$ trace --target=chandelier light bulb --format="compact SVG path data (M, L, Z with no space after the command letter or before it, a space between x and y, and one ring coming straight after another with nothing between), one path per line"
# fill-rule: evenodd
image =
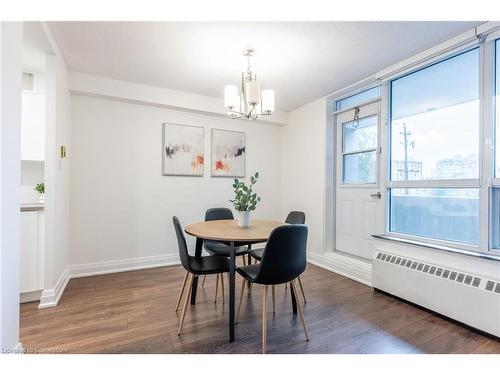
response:
M260 84L256 79L256 75L252 70L250 60L255 53L255 49L251 48L246 48L243 53L247 60L247 70L241 74L241 89L234 85L225 85L224 105L229 116L234 119L257 119L262 116L270 116L275 109L275 94L273 90L263 90L261 93Z
M239 102L238 89L236 85L226 85L225 88L224 104L226 109L230 110L234 110L237 106L239 110Z
M267 90L262 90L261 94L262 102L262 111L265 113L273 112L275 109L275 95L274 90L265 89Z
M247 81L246 84L246 98L248 105L255 106L260 103L260 85L257 80L253 80L251 81Z

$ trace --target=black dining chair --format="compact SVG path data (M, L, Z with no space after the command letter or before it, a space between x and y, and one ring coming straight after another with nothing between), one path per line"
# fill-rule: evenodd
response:
M287 216L284 223L293 224L305 224L305 213L301 211L291 211ZM260 248L251 251L251 256L258 261L261 261L264 248ZM302 283L300 277L298 277L298 281L302 296L305 304L307 302ZM274 311L274 305L275 307L274 298L275 292L274 287L272 291L273 295L273 313Z
M177 239L179 251L179 255L182 265L186 271L181 290L179 294L175 311L177 311L187 284L188 289L185 298L178 331L178 335L180 335L185 317L189 299L190 299L193 281L195 276L211 274L223 274L229 272L229 261L227 257L219 256L213 256L197 257L189 255L186 241L182 227L178 218L174 216L173 221Z
M205 240L203 245L208 254L229 257L229 244L222 242L209 240ZM205 217L205 221L224 220L235 220L231 209L220 207L222 208L211 208L206 211ZM243 256L243 264L246 265L246 256L250 254L251 248L249 244L236 244L235 251L235 256ZM217 294L219 279L219 275L217 275L216 284L216 290L215 299L217 299ZM204 276L202 282L202 287L205 284L206 276ZM223 285L222 274L221 277L221 285ZM252 257L248 256L250 262Z
M306 249L308 229L306 225L284 225L274 229L271 234L264 249L260 263L236 268L237 272L244 278L237 312L236 321L238 321L242 303L244 286L246 280L252 283L264 285L262 319L262 348L264 354L266 352L267 330L267 299L269 286L274 286L280 284L289 283L296 301L298 300L295 281L304 271L306 267ZM309 341L309 337L305 322L301 304L297 302L297 309L305 334L306 340Z

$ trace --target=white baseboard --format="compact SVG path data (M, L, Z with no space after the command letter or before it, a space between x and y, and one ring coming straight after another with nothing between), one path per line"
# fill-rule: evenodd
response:
M30 292L21 292L20 295L20 303L32 302L33 301L39 301L41 296L42 291L40 290L36 291Z
M153 268L180 264L178 255L160 255L134 258L119 260L71 265L69 265L65 270L59 279L54 289L43 290L40 299L39 309L58 306L57 305L70 279L98 275L115 273L143 269Z
M69 267L66 268L61 275L56 283L54 289L44 289L40 297L40 303L38 307L40 309L57 306L58 303L70 279L69 274Z
M69 267L70 278L75 278L91 276L105 274L121 272L143 269L160 267L180 264L178 255L156 255L158 256L153 256L133 258L111 261L70 265Z
M311 252L308 252L307 257L308 262L312 264L341 275L371 287L372 285L372 266L370 261L367 261L353 257L337 252L328 253L323 255Z
M160 255L156 256L143 257L120 260L80 264L68 266L60 277L54 289L43 290L40 299L39 309L56 307L70 279L98 275L115 273L143 269L167 266L180 264L179 259L177 255ZM365 261L336 252L322 255L308 251L308 262L315 265L372 287L371 268L371 262Z

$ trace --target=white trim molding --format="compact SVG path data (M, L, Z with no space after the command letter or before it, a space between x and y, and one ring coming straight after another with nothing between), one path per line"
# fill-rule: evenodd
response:
M58 303L70 279L69 274L69 267L66 268L61 275L56 283L55 287L52 289L43 289L40 299L40 303L38 307L40 309L57 306Z
M180 264L178 254L174 255L162 255L142 257L132 258L120 260L109 261L90 263L71 265L69 267L70 279L77 278L98 275L122 272L167 266L176 265Z
M39 309L52 307L56 307L70 279L90 276L123 272L144 269L168 266L176 265L180 264L178 255L158 255L156 256L140 257L120 260L108 261L70 265L64 271L57 282L55 288L43 290L40 299Z
M40 290L36 290L38 291L26 292L21 292L20 295L20 303L30 302L35 301L39 301L41 296L42 291Z
M68 71L68 88L71 94L93 97L102 98L124 102L153 106L170 109L204 114L221 117L228 118L224 105L223 99L194 94L170 89L129 82L81 72ZM285 125L288 123L288 112L277 110L270 116L265 118L260 118L258 121L262 123Z
M371 287L372 285L372 265L371 261L349 256L336 251L324 254L320 254L312 252L307 252L308 262L319 267L346 277Z

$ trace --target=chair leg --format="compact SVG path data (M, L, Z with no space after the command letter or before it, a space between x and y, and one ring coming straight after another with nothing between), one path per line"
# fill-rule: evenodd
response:
M306 339L306 341L309 341L309 337L304 318L302 307L300 303L298 303L296 304L298 312L304 331ZM292 291L295 297L295 300L298 301L298 296L297 296L295 280L292 280L290 284L291 288Z
M264 285L263 299L262 320L262 353L264 354L266 353L267 333L267 303L268 285Z
M243 264L245 266L247 266L247 261L245 255L242 256ZM251 284L248 280L248 295L252 294L251 293Z
M202 282L202 286L203 288L206 280L206 275L204 275L203 278Z
M300 277L299 275L298 280L299 286L303 297L304 303L307 303L303 287L301 281Z
M219 280L219 274L216 274L216 283L215 296L214 303L218 302L217 301L218 290Z
M182 300L182 296L184 292L186 284L187 281L189 276L189 272L186 271L183 281L181 289L179 293L176 305L175 312L177 312L181 301Z
M273 311L273 315L275 315L275 285L272 285L272 295Z
M183 307L183 312L182 310L181 318L178 331L178 335L180 335L188 306L188 303L190 299L194 277L193 274L189 274L188 288L188 292L187 292Z
M240 298L239 302L236 316L235 321L236 324L238 322L241 308L243 297L246 281L243 277L241 288Z
M222 300L223 306L225 303L225 299L224 282L224 273L221 273L220 276L221 286Z

